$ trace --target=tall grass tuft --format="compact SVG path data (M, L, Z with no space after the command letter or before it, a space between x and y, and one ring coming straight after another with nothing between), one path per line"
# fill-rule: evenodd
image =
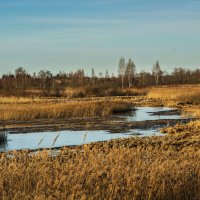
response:
M52 148L53 148L57 140L60 135L60 132L54 139L52 144Z

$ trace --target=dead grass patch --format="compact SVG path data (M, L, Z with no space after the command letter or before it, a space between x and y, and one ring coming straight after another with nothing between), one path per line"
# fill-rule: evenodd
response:
M133 105L125 101L74 101L76 102L70 101L66 102L60 101L62 102L49 101L43 102L45 101L35 101L37 102L29 101L24 102L25 101L18 101L14 101L11 103L4 103L0 104L0 120L23 120L42 119L75 118L98 117L106 116L115 112L119 112L126 111L132 109Z

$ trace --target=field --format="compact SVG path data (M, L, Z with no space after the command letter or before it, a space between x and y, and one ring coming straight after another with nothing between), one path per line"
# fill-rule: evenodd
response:
M18 151L3 153L0 154L0 197L3 199L133 199L137 200L144 199L152 200L157 199L168 199L172 200L179 199L185 199L200 200L200 122L197 118L197 120L184 125L179 123L174 127L168 127L161 130L167 135L163 137L130 138L97 143L73 147L64 147L57 151L53 150L42 150L34 152L28 151ZM63 118L105 116L115 112L126 110L133 106L175 106L179 109L189 111L196 116L200 116L200 107L199 103L200 91L200 86L195 86L192 90L190 86L181 87L174 86L172 87L165 87L149 88L147 96L121 98L121 97L94 99L76 99L76 102L61 100L57 101L50 99L9 99L1 98L0 103L1 112L0 116L4 121L9 120L31 120L37 118Z

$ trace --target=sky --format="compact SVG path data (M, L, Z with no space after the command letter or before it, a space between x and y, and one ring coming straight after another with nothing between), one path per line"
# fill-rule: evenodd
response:
M176 67L180 67L192 69L200 68L200 0L0 0L0 74L12 72L19 67L23 67L30 73L37 72L41 69L49 70L55 73L62 71L74 71L82 67L89 74L93 67L97 73L108 71L117 74L118 62L121 56L127 59L132 58L136 66L137 71L143 70L150 71L154 63L158 60L162 68L169 71Z

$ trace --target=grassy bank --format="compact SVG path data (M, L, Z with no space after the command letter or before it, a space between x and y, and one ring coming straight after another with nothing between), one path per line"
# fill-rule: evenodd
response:
M191 112L194 116L199 117L200 117L200 85L188 85L184 86L177 86L159 87L155 87L150 89L147 95L148 98L156 99L160 100L164 100L166 105L177 107L175 106L179 105L183 105L183 108L181 109Z
M7 103L0 103L0 120L25 120L42 119L75 118L96 117L100 117L105 116L111 114L115 112L120 112L129 110L134 106L126 101L120 101L116 100L112 101L90 101L62 102L40 101L35 101L25 102L20 99L18 103L17 99L16 101Z
M131 199L135 200L144 199L142 200L167 199L173 200L176 199L189 199L198 200L200 197L200 173L200 145L199 147L200 124L196 124L184 125L181 130L178 126L174 128L173 136L146 138L133 138L113 141L95 144L85 145L83 147L67 148L63 148L57 156L53 156L45 150L31 155L26 151L0 154L0 170L1 174L0 185L0 196L4 199Z

